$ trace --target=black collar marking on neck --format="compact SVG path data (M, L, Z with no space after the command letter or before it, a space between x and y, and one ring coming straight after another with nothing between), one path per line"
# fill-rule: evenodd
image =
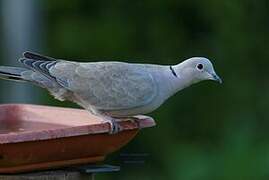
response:
M169 67L172 73L175 77L178 77L172 66Z

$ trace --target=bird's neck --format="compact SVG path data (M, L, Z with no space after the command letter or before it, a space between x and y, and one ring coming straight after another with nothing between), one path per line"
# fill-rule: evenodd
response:
M170 66L169 68L170 72L166 73L167 74L167 78L169 82L170 86L170 90L171 94L172 95L181 90L189 86L194 83L192 79L192 77L190 73L188 73L188 69L184 68L184 64L177 64L179 65Z

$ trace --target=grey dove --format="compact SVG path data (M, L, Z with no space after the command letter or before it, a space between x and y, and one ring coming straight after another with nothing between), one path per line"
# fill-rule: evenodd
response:
M25 52L20 60L24 67L16 67L0 66L0 78L18 81L29 82L33 83L48 90L55 98L61 101L68 100L76 103L87 110L96 115L102 116L105 121L111 123L111 133L115 133L121 130L115 119L121 117L129 117L141 114L146 114L151 112L158 108L162 103L177 92L195 83L205 80L213 80L221 83L221 80L214 70L212 63L207 58L201 57L194 57L186 60L176 65L166 65L144 64L117 62L92 62L84 63L57 59L30 52Z

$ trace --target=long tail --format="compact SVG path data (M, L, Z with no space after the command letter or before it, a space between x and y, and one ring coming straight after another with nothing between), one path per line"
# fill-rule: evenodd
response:
M3 79L17 81L30 81L28 80L23 77L22 76L23 72L29 71L29 69L17 67L1 66L0 67L0 78Z
M38 86L42 87L46 89L57 99L61 100L65 100L65 98L67 91L61 84L61 81L56 79L55 77L50 74L50 68L52 68L59 60L49 57L34 53L30 52L27 52L23 53L23 58L19 59L19 63L20 61L25 67L26 68L20 67L0 66L0 79L13 80L13 81L26 82L30 82Z
M57 90L60 88L62 88L58 81L52 76L50 75L49 70L49 69L57 63L57 60L53 58L45 56L30 52L26 52L24 53L23 54L23 58L19 59L19 61L26 67L16 67L4 66L0 66L0 79L4 79L9 80L24 82L30 82L47 89L51 91L53 91L51 89Z

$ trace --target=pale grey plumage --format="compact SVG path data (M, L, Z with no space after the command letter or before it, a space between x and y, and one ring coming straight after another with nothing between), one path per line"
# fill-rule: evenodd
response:
M145 65L131 65L127 63L112 62L102 63L104 62L90 63L78 63L62 61L59 62L49 70L51 76L55 77L57 81L66 89L72 92L74 96L79 102L79 104L86 108L90 106L98 110L105 111L128 109L142 106L148 104L157 94L157 89L155 80L149 72Z
M96 114L110 116L114 117L129 116L149 113L157 108L168 98L178 91L192 84L200 81L209 79L221 82L220 78L216 74L210 61L205 58L192 58L174 66L170 66L146 64L140 64L117 62L101 62L83 63L61 60L32 53L26 52L20 61L26 68L0 66L0 78L24 81L29 81L49 90L54 97L60 100L69 100L74 102L86 109ZM201 70L197 65L202 66Z
M74 101L86 109L96 113L104 113L108 115L121 116L136 115L129 110L131 109L140 108L152 102L157 95L158 91L158 80L152 76L154 71L161 68L155 65L139 64L133 64L118 62L107 62L81 63L62 60L58 60L32 53L26 52L20 62L25 65L28 69L21 68L18 77L26 81L29 81L48 89L57 99ZM7 67L0 67L0 72L7 70ZM140 113L146 113L149 111L145 107L145 111Z

